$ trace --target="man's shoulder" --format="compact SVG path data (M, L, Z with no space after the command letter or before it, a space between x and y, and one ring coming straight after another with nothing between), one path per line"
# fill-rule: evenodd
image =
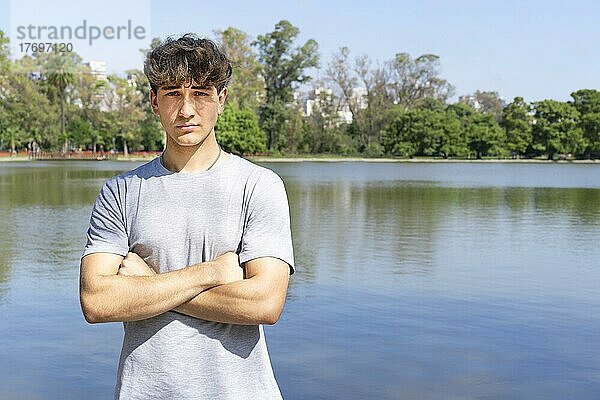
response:
M159 157L157 157L131 170L129 170L113 176L106 181L105 185L109 187L115 187L129 184L132 180L147 179L156 175L156 171L155 164Z
M253 186L269 186L278 182L282 182L281 177L274 171L266 167L256 164L251 161L241 157L239 157L240 161L239 163L240 174L247 178L247 183Z

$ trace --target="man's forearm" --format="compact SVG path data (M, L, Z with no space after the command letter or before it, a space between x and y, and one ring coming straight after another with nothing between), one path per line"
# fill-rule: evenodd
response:
M245 279L214 287L201 293L189 301L184 303L173 310L199 319L225 323L254 325L259 324L274 324L279 319L285 303L289 277L289 265L277 258L265 257L252 260L245 264Z
M93 284L82 284L82 305L86 319L90 322L110 322L139 320L152 317L168 311L189 300L205 290L221 283L218 276L218 266L213 262L197 264L178 270L152 276L124 276L116 275L102 276L94 280Z
M281 310L272 295L267 294L260 280L251 278L214 287L204 291L188 301L174 308L173 311L197 318L215 322L250 325L265 324L274 324L279 317Z

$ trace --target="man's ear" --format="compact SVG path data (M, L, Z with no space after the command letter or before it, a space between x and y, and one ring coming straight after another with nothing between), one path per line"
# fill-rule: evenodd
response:
M152 111L155 115L159 115L158 108L157 94L151 89L149 94L150 98L151 108L152 106Z
M223 112L225 101L227 97L228 92L228 88L226 87L224 87L219 94L219 99L218 97L219 105L219 114L221 114Z

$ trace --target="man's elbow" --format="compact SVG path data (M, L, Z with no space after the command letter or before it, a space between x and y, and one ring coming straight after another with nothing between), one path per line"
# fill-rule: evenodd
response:
M103 313L101 311L97 304L91 296L81 294L80 299L81 307L84 318L88 323L93 324L108 322L110 318Z
M265 325L273 325L277 323L279 319L279 316L274 315L270 315L266 317L263 320L262 324Z
M279 302L275 301L268 301L263 310L261 317L261 324L269 325L273 325L278 322L283 310L283 304Z
M84 318L88 323L93 324L99 323L103 322L103 321L101 317L102 316L93 309L94 308L84 307L82 302L82 311Z
M95 324L105 322L100 317L93 314L85 313L84 311L84 319L90 324Z

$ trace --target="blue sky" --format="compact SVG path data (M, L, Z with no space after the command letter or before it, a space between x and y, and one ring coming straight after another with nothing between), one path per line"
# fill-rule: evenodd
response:
M348 46L354 55L368 54L372 59L381 62L391 59L397 52L407 52L414 56L432 52L440 56L443 77L455 86L457 95L471 93L478 89L497 91L506 100L522 95L528 102L550 98L567 101L571 92L581 88L600 88L600 26L597 22L600 6L594 1L388 1L383 0L353 1L296 0L288 1L196 1L186 0L162 1L149 0L138 4L150 15L148 39L192 31L205 36L213 36L213 30L233 26L253 36L271 31L278 20L287 19L301 30L299 42L312 38L319 43L323 68L339 46ZM136 51L98 49L95 54L80 53L85 57L107 61L109 71L121 72L128 68L141 68L141 56ZM54 11L75 24L84 18L93 19L86 6L63 7L44 13L49 17ZM0 0L0 27L7 32L10 25L10 0ZM104 8L116 16L133 13L111 5ZM34 13L28 9L29 0L14 2L19 10ZM107 4L101 0L82 4ZM59 0L51 4L64 3L68 0Z

